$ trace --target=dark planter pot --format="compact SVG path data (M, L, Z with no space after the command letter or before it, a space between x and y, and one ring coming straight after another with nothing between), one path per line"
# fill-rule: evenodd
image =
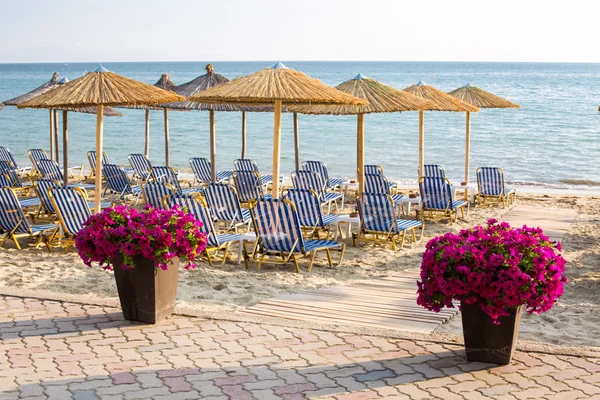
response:
M505 365L509 364L512 358L516 345L521 317L521 307L511 311L511 315L499 318L500 325L495 325L487 314L482 311L479 304L467 304L461 303L461 312L466 355L468 361L475 361Z
M154 261L139 257L135 259L135 268L126 270L121 267L123 259L119 254L114 261L114 274L124 318L128 320L137 321L154 324L164 319L172 314L175 307L179 265L179 258L174 258L166 271L156 267Z

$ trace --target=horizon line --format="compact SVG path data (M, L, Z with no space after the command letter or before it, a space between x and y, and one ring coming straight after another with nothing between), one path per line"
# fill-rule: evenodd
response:
M282 59L286 62L291 63L301 63L305 62L322 63L473 63L488 64L492 63L499 64L600 64L600 60L596 62L592 61L476 61L438 60L434 61L430 60L288 60ZM47 61L7 62L0 62L0 65L38 64L66 64L123 63L199 63L203 62L226 63L269 63L281 60L214 60L208 59L206 60L176 60L164 61L154 60L150 61L146 60L130 61L55 61L51 62Z

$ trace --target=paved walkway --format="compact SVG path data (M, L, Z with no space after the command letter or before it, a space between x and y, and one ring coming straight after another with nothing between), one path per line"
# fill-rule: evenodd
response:
M600 359L518 352L512 365L501 367L465 361L461 346L273 326L175 317L159 325L142 325L123 321L119 309L0 296L0 399L148 399L290 399L385 399L462 398L470 399L493 398L600 399Z

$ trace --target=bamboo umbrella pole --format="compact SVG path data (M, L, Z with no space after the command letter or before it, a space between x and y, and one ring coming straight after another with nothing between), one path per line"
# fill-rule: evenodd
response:
M102 172L103 164L102 166L103 144L103 114L104 105L101 104L97 106L96 142L96 171L95 178L94 201L94 213L101 213L101 194L102 176Z
M150 136L150 110L146 108L145 113L145 142L144 153L145 157L149 157Z
M295 168L296 170L300 170L299 139L298 115L295 111L293 114L294 128L294 138L295 160Z
M420 109L419 114L419 178L424 176L424 111Z
M273 156L273 169L272 198L279 198L279 183L280 167L279 163L280 159L281 130L281 120L282 104L282 100L276 100L274 110L274 133Z
M49 139L50 149L50 159L53 160L54 158L54 114L52 109L50 109L49 112L49 123L50 127L49 131L50 135Z
M358 184L358 194L362 194L364 189L364 114L358 114L357 117L357 162Z
M242 141L241 158L244 159L246 158L246 112L242 110Z
M68 113L67 109L62 111L63 121L63 163L64 187L68 187L68 171L69 173L68 164Z
M170 165L169 143L169 129L168 114L168 110L166 107L164 110L164 119L165 141L165 162L167 167L171 166Z
M468 110L466 113L466 145L465 152L466 150L465 157L465 182L468 183L469 181L470 158L470 113Z
M58 110L55 109L53 110L54 114L54 141L55 147L54 145L55 155L55 159L58 164L59 160L59 143L58 122Z
M211 170L211 178L213 183L216 183L216 143L215 120L215 112L212 108L209 112L210 139L210 148Z

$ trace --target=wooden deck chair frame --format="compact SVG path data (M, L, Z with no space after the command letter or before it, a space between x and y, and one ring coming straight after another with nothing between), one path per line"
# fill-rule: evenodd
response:
M263 264L285 265L292 261L295 267L296 273L300 273L298 260L304 258L310 258L308 267L308 271L311 272L317 252L324 250L327 256L329 266L333 266L331 255L331 249L327 247L319 247L307 252L305 249L300 249L299 246L300 237L295 240L289 252L270 250L263 247L261 243L262 241L257 225L255 213L255 208L258 202L251 202L250 209L257 238L250 253L250 259L257 262L257 269L260 270ZM342 262L346 244L342 242L339 250L340 256L338 266L340 266ZM293 211L297 213L295 205L291 201L283 199L283 202L291 207ZM301 251L294 251L297 249Z
M502 208L505 208L509 205L515 202L517 197L516 190L513 189L513 191L507 194L505 192L505 188L503 188L503 192L499 195L481 195L480 185L479 174L483 167L479 167L476 171L477 180L478 188L478 192L476 198L478 204L483 204L485 200L498 200L502 204ZM497 167L496 169L500 172L504 178L504 172L502 168Z

